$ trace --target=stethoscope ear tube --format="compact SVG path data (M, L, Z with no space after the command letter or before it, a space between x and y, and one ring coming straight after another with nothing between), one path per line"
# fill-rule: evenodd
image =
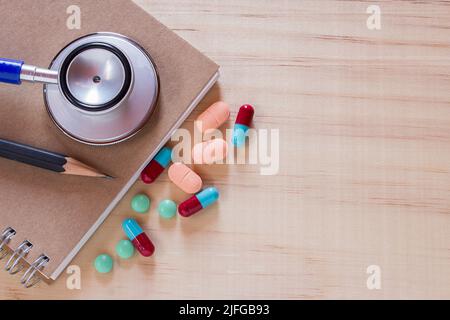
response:
M50 84L58 84L58 72L49 69L39 68L35 66L29 65L24 64L24 61L20 60L8 59L4 58L0 58L0 82L11 84L20 85L23 81L36 82Z

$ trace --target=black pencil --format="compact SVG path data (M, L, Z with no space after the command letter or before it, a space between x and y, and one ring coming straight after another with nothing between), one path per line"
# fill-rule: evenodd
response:
M62 174L86 176L104 178L113 178L73 158L57 153L53 152L6 140L0 138L0 157L16 161Z

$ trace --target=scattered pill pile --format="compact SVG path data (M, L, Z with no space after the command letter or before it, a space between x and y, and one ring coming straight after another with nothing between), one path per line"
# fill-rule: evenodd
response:
M172 152L170 148L164 146L141 173L141 180L147 184L153 183L168 166L168 178L180 189L191 196L178 205L178 212L180 216L188 218L218 201L219 197L219 191L215 186L204 187L202 178L188 166L180 162L175 162L169 167L172 157ZM134 254L135 250L145 257L153 255L155 248L152 242L135 219L129 218L122 222L122 229L129 240L121 239L116 246L116 254L122 259L130 259ZM228 153L228 144L225 140L217 138L212 140L196 144L192 150L192 159L194 164L212 164L224 159ZM200 115L195 123L198 130L203 133L211 129L217 129L230 118L230 107L224 102L220 101L213 104ZM246 104L239 109L233 130L232 144L238 148L243 147L254 115L254 108L250 105ZM149 197L145 194L136 194L131 201L131 209L140 214L149 213L151 201ZM159 202L157 209L161 218L166 219L171 219L175 217L177 212L177 204L168 198ZM95 269L100 273L109 273L113 268L113 258L107 254L100 254L94 261Z

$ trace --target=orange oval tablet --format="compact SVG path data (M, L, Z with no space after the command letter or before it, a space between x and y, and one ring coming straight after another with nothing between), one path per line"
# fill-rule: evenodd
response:
M224 102L220 101L213 104L207 109L198 117L196 121L196 125L199 131L204 132L210 129L216 129L218 128L229 119L230 115L230 109L229 105Z
M191 194L196 193L201 190L202 186L202 178L191 169L185 165L179 162L173 164L169 167L168 174L170 180L181 189L185 192Z
M193 148L192 153L193 159L195 164L212 164L224 159L228 153L228 145L226 141L222 139L216 139L196 144Z

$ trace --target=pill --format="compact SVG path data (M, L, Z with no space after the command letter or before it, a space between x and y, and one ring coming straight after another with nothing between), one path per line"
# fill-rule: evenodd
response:
M98 273L108 273L112 270L113 266L113 261L112 257L107 254L102 254L98 256L97 256L94 262L94 266Z
M142 172L141 174L141 178L144 183L149 184L153 183L169 164L171 160L171 156L172 150L166 147L165 147L159 151L157 155L156 155Z
M117 243L116 248L116 252L119 257L123 259L128 259L132 257L134 253L134 247L132 243L128 240L121 240Z
M168 174L170 180L183 191L190 194L194 194L201 190L202 186L202 180L200 176L187 166L182 163L177 162L173 164L169 167Z
M233 144L237 147L242 147L245 143L245 139L253 118L254 114L254 108L250 105L246 104L246 105L241 106L236 119L235 124L233 131L233 135L232 140Z
M212 164L218 162L226 157L228 153L228 145L226 141L222 139L215 139L201 143L196 144L193 148L192 153L194 164Z
M196 125L199 131L204 132L210 129L216 129L218 128L229 119L230 113L230 107L224 102L220 101L213 104L207 109L198 117L196 121Z
M122 225L123 230L136 249L139 251L142 256L147 257L151 256L154 252L155 249L153 244L146 234L135 220L130 218L125 220Z
M217 201L219 197L219 191L214 187L210 187L203 190L185 201L179 205L178 210L180 215L184 217L189 217L203 209L211 205Z
M144 194L138 194L133 197L131 202L131 206L133 210L139 213L147 213L150 207L150 200L148 196Z
M164 200L162 201L161 201L158 207L158 211L161 217L165 219L169 219L173 218L176 214L177 208L177 206L175 202L171 200Z

